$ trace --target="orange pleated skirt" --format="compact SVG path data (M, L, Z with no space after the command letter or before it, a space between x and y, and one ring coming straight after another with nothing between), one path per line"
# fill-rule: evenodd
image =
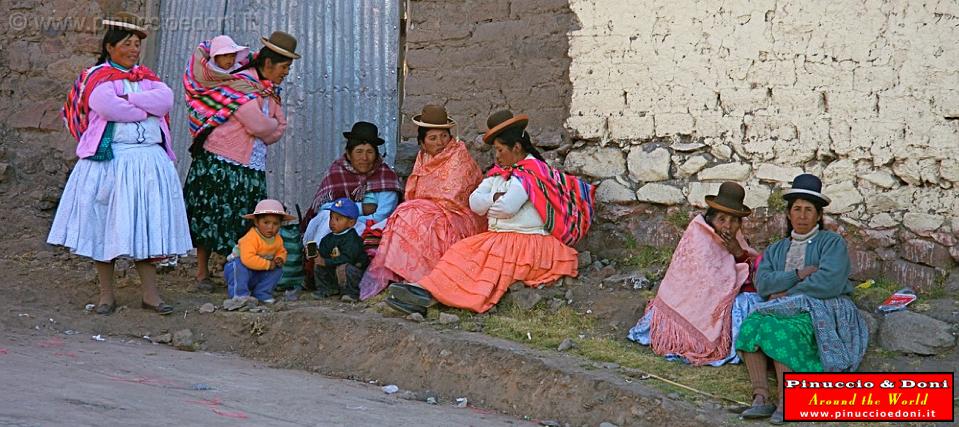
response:
M550 283L564 276L576 277L578 266L577 252L551 235L539 235L510 232L485 232L461 240L449 248L431 272L417 283L429 291L437 301L445 305L483 313L491 308L500 300L511 284L520 281L531 287Z

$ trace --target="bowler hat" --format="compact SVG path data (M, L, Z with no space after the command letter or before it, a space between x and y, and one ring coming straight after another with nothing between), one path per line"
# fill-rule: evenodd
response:
M380 146L386 142L378 136L378 129L376 125L372 123L361 121L354 123L350 132L344 132L343 135L349 141L360 141L369 143L375 146Z
M301 56L295 53L297 45L297 40L291 35L285 32L280 31L276 31L271 34L269 38L261 37L262 43L269 49L281 55L294 59L299 59Z
M744 217L748 216L752 213L751 209L743 204L745 193L744 188L735 182L723 182L720 187L717 195L708 195L704 197L707 205L719 211L739 217Z
M421 113L412 117L412 122L420 127L435 129L449 129L456 125L455 121L449 117L445 108L438 105L427 105L423 108Z
M491 114L487 120L487 125L488 129L483 136L483 142L491 145L496 136L497 136L507 129L517 127L525 130L530 118L525 114L521 114L514 116L512 112L508 110L500 110Z
M814 175L810 174L801 174L794 178L791 188L783 192L783 198L788 201L799 198L808 200L814 203L818 203L822 206L827 206L831 202L830 198L822 194L822 183L820 179Z

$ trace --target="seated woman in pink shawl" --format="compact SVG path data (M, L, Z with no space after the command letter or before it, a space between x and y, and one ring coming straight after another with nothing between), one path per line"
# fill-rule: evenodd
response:
M428 105L411 120L418 126L418 141L420 149L406 184L405 199L388 219L373 261L360 284L361 299L367 299L378 294L392 281L417 281L429 273L449 247L460 240L486 230L486 220L469 209L469 196L484 178L482 172L462 141L452 137L450 129L456 125L442 106Z
M650 345L656 354L696 365L719 366L726 363L739 363L740 359L734 348L735 339L743 320L761 299L752 283L751 272L758 254L749 246L740 230L742 218L751 214L751 210L743 204L745 190L735 182L724 182L716 195L706 196L707 210L704 215L697 216L688 226L676 249L656 297L648 303L644 317L629 331L628 338L643 345Z

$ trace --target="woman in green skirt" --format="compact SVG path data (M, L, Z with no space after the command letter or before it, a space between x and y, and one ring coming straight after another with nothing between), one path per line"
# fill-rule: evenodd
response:
M242 213L251 211L259 200L267 198L266 179L266 162L267 146L276 142L281 138L288 124L280 106L278 86L288 74L293 60L300 57L295 51L297 42L290 34L275 31L269 38L261 38L264 46L251 62L234 73L216 88L205 91L185 81L187 92L197 99L189 98L191 127L195 121L202 124L194 142L193 160L185 182L184 194L192 239L197 250L198 264L196 282L191 290L213 291L208 262L211 253L228 254L249 226L241 217ZM209 105L221 106L212 114L203 114ZM239 91L230 88L245 88Z
M766 248L756 274L756 291L768 301L760 304L742 323L736 346L746 365L753 388L753 405L742 414L744 418L770 418L773 425L783 422L782 396L784 372L843 372L857 369L865 352L868 341L868 327L849 296L853 289L848 279L850 263L845 240L838 234L823 229L823 209L831 200L821 193L822 183L818 177L803 173L795 178L791 189L784 191L783 197L787 202L787 229L790 236ZM766 374L770 358L777 372L779 405L771 404Z

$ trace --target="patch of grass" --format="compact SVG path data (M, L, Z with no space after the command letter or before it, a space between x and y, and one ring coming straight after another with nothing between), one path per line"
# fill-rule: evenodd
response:
M875 310L878 305L893 293L903 287L900 284L885 277L878 277L872 286L866 289L854 289L853 295L853 299L857 302L860 307L870 311Z
M711 394L746 402L752 397L747 372L741 366L703 367L693 367L677 362L671 362L652 353L649 348L632 343L620 336L606 336L596 333L595 320L568 307L564 307L554 313L543 308L525 311L516 307L502 307L499 311L487 317L484 323L484 333L490 335L523 343L532 347L553 351L565 339L570 338L576 345L568 352L593 361L616 363L622 367L634 369L659 376ZM650 379L645 383L667 392L690 393L655 379Z
M659 248L652 246L645 245L631 249L627 247L626 256L620 261L624 265L636 267L645 269L654 266L664 266L668 264L672 257L674 248Z
M767 200L768 212L782 212L786 210L787 203L782 197L783 194L782 189L777 188L771 192Z
M665 221L674 226L678 230L685 230L691 220L690 215L690 211L687 209L680 208L665 216Z

